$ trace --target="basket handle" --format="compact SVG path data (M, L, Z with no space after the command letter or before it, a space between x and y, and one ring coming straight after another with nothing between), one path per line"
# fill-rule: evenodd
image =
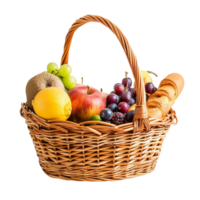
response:
M70 47L74 33L79 27L89 22L98 22L104 25L110 29L116 36L121 44L122 48L123 48L129 62L133 75L135 79L137 90L137 95L135 112L134 119L134 132L143 130L144 127L146 127L146 130L150 130L150 128L147 111L146 104L146 98L143 80L142 76L139 69L136 57L134 54L132 49L128 42L128 41L119 28L110 21L109 20L99 16L91 15L87 15L79 19L74 23L73 23L66 36L63 55L61 61L61 65L66 64L68 64L69 52Z

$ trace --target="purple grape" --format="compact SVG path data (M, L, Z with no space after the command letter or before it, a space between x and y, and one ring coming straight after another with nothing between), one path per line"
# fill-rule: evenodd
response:
M132 97L131 93L128 91L126 91L122 93L121 97L121 101L129 103L131 101Z
M133 91L132 97L136 97L137 90L136 87Z
M133 119L135 112L136 111L132 110L128 112L127 111L125 118L127 122L133 122Z
M111 120L112 116L112 114L113 114L111 110L107 108L103 109L100 113L100 116L103 121L107 121Z
M112 84L111 89L114 90L115 86L119 84L123 84L120 82L116 82Z
M108 108L114 112L117 110L117 105L114 103L110 104L106 107Z
M157 89L155 86L154 89L153 94Z
M107 104L116 103L116 105L119 101L119 97L115 94L112 93L108 95L106 99L107 103Z
M128 91L133 92L133 90L136 88L129 88Z
M126 88L127 84L127 78L125 78L122 80L122 83ZM132 82L131 78L128 78L128 88L130 88L132 84Z
M136 98L136 97L132 92L132 98Z
M124 91L124 85L120 84L117 84L114 89L114 90L117 95L121 95Z
M115 92L113 90L111 93L115 94Z
M128 103L130 107L135 104L136 104L136 99L134 98L133 97L129 103Z
M146 83L145 86L145 91L150 94L152 94L154 91L154 87L153 83L149 82L150 83Z
M121 97L121 95L119 95L119 102L122 102Z
M122 113L127 113L130 107L126 102L120 102L118 105L118 111Z

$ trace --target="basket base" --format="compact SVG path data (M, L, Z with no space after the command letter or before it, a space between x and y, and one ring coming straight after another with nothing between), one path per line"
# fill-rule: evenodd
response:
M50 177L64 180L83 181L97 182L108 181L114 181L127 179L136 177L140 176L153 172L156 166L156 161L151 164L151 165L147 167L141 165L139 170L133 169L135 168L126 171L126 174L124 170L117 170L111 173L111 171L108 175L108 172L103 174L98 174L98 172L96 172L96 176L94 170L92 173L86 172L84 174L75 170L71 171L66 170L68 169L62 170L60 172L60 174L59 175L57 170L53 171L49 171L47 165L45 168L44 164L41 164L44 162L40 162L40 165L44 173Z

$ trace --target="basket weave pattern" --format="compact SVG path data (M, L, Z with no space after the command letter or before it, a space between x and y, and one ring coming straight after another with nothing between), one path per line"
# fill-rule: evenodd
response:
M33 140L41 168L48 176L67 180L88 181L96 181L119 180L143 175L153 171L160 153L162 144L171 124L177 123L176 113L171 109L166 118L161 120L149 118L147 112L144 85L139 69L136 58L127 40L118 27L106 19L98 16L89 15L79 19L72 25L66 37L63 56L60 64L68 63L69 50L74 32L79 27L88 22L99 22L108 27L118 38L124 50L136 81L137 91L137 98L135 115L133 122L124 124L117 126L103 122L83 122L79 124L68 121L62 121L46 120L32 113L29 109L26 104L22 104L20 112L21 116L25 118L31 136Z

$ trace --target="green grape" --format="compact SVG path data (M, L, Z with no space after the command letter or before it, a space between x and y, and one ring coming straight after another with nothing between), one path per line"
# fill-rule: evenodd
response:
M55 75L62 81L62 75L61 77L59 73Z
M47 67L47 72L57 75L55 74L58 74L58 65L56 63L52 62L48 64Z
M57 76L62 82L62 79L63 77L59 75L61 74L58 73L54 75Z
M69 90L75 87L76 83L77 83L76 78L72 76L67 76L69 77L63 77L62 81L63 81L64 86Z
M70 65L66 64L65 64L61 66L59 70L59 74L63 77L67 77L70 76L70 75L72 71L72 69Z

